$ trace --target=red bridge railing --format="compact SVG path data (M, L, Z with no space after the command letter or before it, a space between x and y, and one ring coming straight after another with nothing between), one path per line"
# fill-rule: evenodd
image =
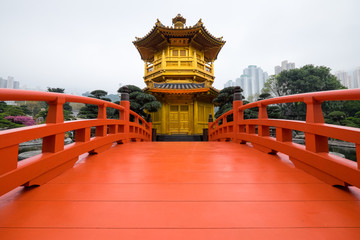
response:
M341 90L301 94L268 99L243 105L240 92L236 92L234 95L233 109L225 113L213 122L209 122L209 141L230 141L244 144L249 141L255 148L268 153L272 153L281 152L287 154L296 167L300 168L330 184L335 185L353 185L360 188L360 129L357 128L325 124L321 106L321 103L325 101L348 100L360 100L360 89L353 89L349 90ZM290 103L293 102L304 102L306 105L306 121L299 121L276 119L269 119L267 113L267 106L273 104ZM329 153L328 138L332 138L353 143L355 143L356 147L357 162L352 161ZM305 146L298 144L292 142L292 130L300 131L305 133ZM244 119L244 110L248 109L258 107L259 111L257 119ZM276 128L276 137L270 137L270 127ZM233 122L227 122L227 117L233 113Z
M126 143L132 141L151 141L152 127L152 122L148 123L140 116L136 113L130 110L130 105L127 92L122 94L120 105L98 99L57 93L6 89L0 89L0 101L44 101L48 103L49 107L46 120L46 124L24 127L0 131L0 195L1 195L21 185L27 186L40 185L48 181L74 165L80 155L84 153L99 153L111 147L114 142L119 143ZM98 105L98 114L97 119L93 119L69 121L64 122L63 117L63 104L66 102L71 102ZM25 142L40 138L43 140L42 149L42 153L18 162L18 158L19 144ZM106 111L107 107L119 110L119 119L107 119ZM75 131L75 142L64 146L65 133L69 131ZM91 137L91 127L95 127L95 136ZM131 115L133 115L134 122L129 121Z

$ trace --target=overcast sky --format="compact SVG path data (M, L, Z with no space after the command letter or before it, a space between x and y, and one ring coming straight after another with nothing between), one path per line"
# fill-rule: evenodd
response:
M351 71L360 65L360 0L354 0L220 0L208 0L204 1L190 0L173 1L139 0L0 0L0 77L13 76L23 86L34 88L58 87L65 88L67 93L80 93L97 89L103 89L111 93L116 92L120 84L133 84L143 88L144 64L132 42L137 37L143 37L153 28L157 18L165 25L171 26L173 17L180 13L187 19L186 26L192 26L201 18L205 26L211 34L217 37L223 36L226 43L215 61L215 87L221 90L226 81L236 79L242 74L242 70L249 65L257 65L270 74L274 74L274 66L280 64L283 59L295 63L297 67L309 64L329 66L334 72L340 70Z

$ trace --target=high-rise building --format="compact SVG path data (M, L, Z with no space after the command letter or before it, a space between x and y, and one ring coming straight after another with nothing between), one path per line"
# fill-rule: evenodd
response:
M335 73L335 75L337 78L341 83L343 85L348 88L353 88L353 86L351 76L349 76L347 72L343 71L339 71Z
M18 81L14 81L13 89L19 89L20 87L20 82Z
M227 81L224 85L224 88L228 87L232 87L235 86L235 82L231 80Z
M7 83L7 88L9 89L13 89L14 87L14 78L10 76L8 76Z
M243 94L246 99L250 97L250 96L254 96L261 93L261 91L264 86L264 84L268 77L268 73L263 71L260 67L258 67L255 65L249 65L248 68L243 69L243 73L240 77L240 78L236 80L237 86L239 82L240 87L243 89Z
M280 66L275 66L275 75L277 75L282 71Z
M353 73L353 87L356 88L360 88L360 67L358 67Z
M281 62L281 66L275 66L275 75L279 74L282 71L287 71L291 69L295 69L295 63L290 63L286 60L285 60Z
M0 88L6 88L7 86L7 80L0 77Z
M268 73L263 71L260 67L258 67L255 65L249 65L248 68L245 68L242 75L234 81L232 80L227 81L224 85L224 88L228 87L239 86L241 87L243 91L242 93L243 95L246 99L251 96L255 96L261 93L261 91L264 86L265 81L268 79Z
M17 89L19 89L20 85L20 82L19 81L15 81L14 78L15 77L8 76L7 80L0 77L0 88Z
M15 77L8 76L7 80L0 77L0 88L17 89L21 88L20 87L20 83L19 81L15 81L14 78Z

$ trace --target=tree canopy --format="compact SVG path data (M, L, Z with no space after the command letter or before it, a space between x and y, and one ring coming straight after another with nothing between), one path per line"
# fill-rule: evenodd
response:
M89 104L85 104L85 106L81 108L78 114L78 117L83 118L89 119L93 119L97 118L98 114L98 107L97 105ZM103 90L93 90L88 97L90 97L111 102L111 100L107 98L103 97L107 95L107 92ZM115 118L115 116L116 114L114 110L108 108L107 111L107 117L110 118Z
M16 117L21 117L25 116L25 114L21 108L17 106L9 105L6 104L6 102L0 101L0 129L3 129L20 127L25 126L20 122L16 122L12 120Z
M279 93L286 95L290 95L294 94L311 92L332 90L341 89L345 89L333 74L330 73L330 68L323 66L306 65L301 68L297 69L292 69L288 71L283 71L276 76L276 84Z
M138 87L133 85L127 85L118 89L118 93L124 92L126 87L129 94L130 108L132 110L137 113L141 116L148 120L149 116L151 116L147 113L156 112L161 108L161 104L154 96L150 94L145 92Z
M236 87L226 87L219 92L218 96L214 99L213 98L213 103L219 106L219 108L214 117L217 118L220 116L233 108L233 99L235 88ZM240 92L244 91L241 88L240 87Z
M264 85L263 93L268 93L274 96L280 96L297 94L310 92L325 91L330 90L345 89L333 74L330 73L330 68L323 66L305 65L303 67L280 72L278 75L270 76ZM282 114L284 118L301 120L305 120L306 110L306 105L303 103L289 103L280 105ZM323 103L323 110L326 115L332 111L338 110L337 103Z
M63 108L64 120L74 120L75 118L72 114L72 108L70 104L71 103L66 102L63 104ZM45 121L47 116L48 110L48 104L47 106L46 102L40 102L40 105L45 105L42 107L46 109L41 111L40 111L34 116L37 118L42 117ZM61 93L65 93L65 89L63 88L55 88L47 87L47 91L50 92ZM30 110L29 110L30 112L32 111Z

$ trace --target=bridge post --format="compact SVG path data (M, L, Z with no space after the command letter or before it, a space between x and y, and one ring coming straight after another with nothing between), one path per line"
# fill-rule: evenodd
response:
M267 105L260 103L258 105L259 110L258 117L259 121L258 130L258 136L261 137L269 137L270 135L270 127L262 124L261 120L267 120L268 118L267 109ZM276 154L278 152L268 147L264 147L262 144L258 144L252 143L254 147L255 148L266 153L272 154ZM263 140L263 138L259 138L262 140Z
M130 108L129 95L129 91L127 87L125 85L122 89L120 103L120 105L124 107L124 110L121 114L121 110L120 113L119 119L124 120L124 127L123 131L125 138L126 139L122 140L122 143L126 143L130 141L129 129L130 115Z
M56 167L44 172L36 177L30 180L22 185L26 187L37 185L41 185L47 182L55 177L59 175L68 169L73 167L73 166L78 159L77 157L65 161ZM63 115L63 105L65 102L65 98L61 97L57 97L55 101L48 102L49 108L46 120L46 124L60 124L64 122ZM54 153L64 150L64 146L65 130L61 130L64 132L44 137L43 136L42 152L45 153L47 152ZM55 161L62 161L61 157L57 157L52 160ZM46 163L46 165L51 166L51 163Z
M238 124L244 120L243 111L238 109L243 105L241 90L240 92L240 86L236 86L234 90L233 105L233 134L232 141L234 142L238 142L245 145L246 141L239 139L239 133L243 131L244 127Z
M107 136L107 125L99 125L101 126L96 126L95 133L95 137L103 137ZM107 118L106 107L107 109L107 104L101 104L103 105L98 105L98 114L97 119L105 119ZM107 144L89 151L89 154L97 154L102 152L110 148L112 144L113 143L108 143L110 144ZM111 127L112 131L114 131L114 129L115 128Z
M156 141L156 129L154 129L155 131L155 140L153 138L153 134L152 123L152 119L150 114L147 120L149 128L148 127L149 135L149 139L147 140L151 141Z
M213 117L211 113L209 113L208 126L208 141L212 141L213 127Z
M48 102L49 107L47 116L46 120L46 124L53 124L62 123L64 122L63 113L63 105L65 102L65 98L63 98L57 97L55 101ZM43 139L42 152L50 152L54 153L60 151L64 149L64 144L65 132L53 135L44 137Z
M102 137L107 135L107 125L103 125L101 126L97 126L95 132L95 136L98 137ZM105 104L98 106L98 114L97 119L106 119L107 117L106 111L107 105Z
M268 119L267 109L267 105L266 105L259 103L258 105L259 109L258 118L259 120L263 120ZM258 128L258 132L259 136L270 136L270 130L269 126L259 125Z
M329 184L334 185L347 186L347 183L341 180L337 177L322 170L330 167L328 166L322 165L317 165L313 166L301 161L301 156L296 156L296 158L290 156L290 159L298 169L299 168L302 169ZM306 150L316 153L329 153L328 142L328 137L315 134L311 133L305 131L305 142ZM316 101L312 96L304 98L304 102L306 103L307 107L306 119L306 123L318 123L322 124L325 122L323 116L321 105L322 101ZM339 168L337 171L341 171Z
M306 123L325 123L322 111L321 104L322 102L314 100L313 96L308 98L304 99L305 104L306 102L307 108L306 119ZM319 152L323 152L327 153L329 152L328 143L328 137L326 137L310 133L305 133L305 141L306 149L310 151L318 153Z

